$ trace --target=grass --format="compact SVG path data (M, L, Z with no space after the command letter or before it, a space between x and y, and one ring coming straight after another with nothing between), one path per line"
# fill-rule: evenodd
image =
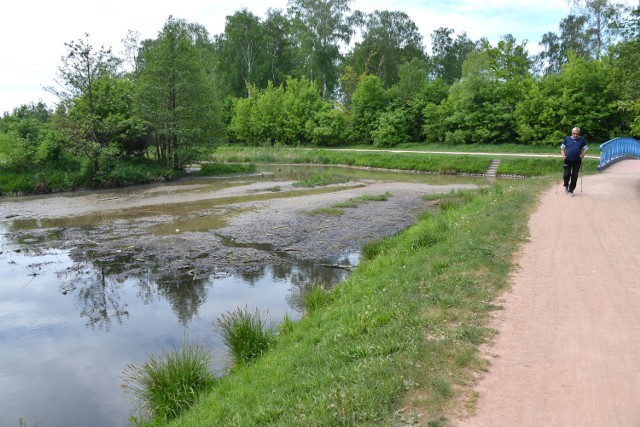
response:
M125 371L125 375L123 387L137 401L137 409L142 418L132 417L132 422L140 424L147 418L165 422L175 418L187 409L191 407L199 395L210 390L214 386L215 379L209 369L211 362L210 354L202 343L191 343L185 342L181 346L170 351L165 351L159 356L151 355L148 360L141 365L129 365Z
M513 175L529 177L561 173L562 165L557 147L539 147L519 146L513 145L505 145L476 147L472 146L436 146L426 145L420 146L421 150L446 151L458 151L458 155L423 153L397 153L372 150L373 151L360 152L352 150L344 151L280 147L270 148L244 147L219 147L214 155L217 162L310 164L331 165L342 165L400 170L409 170L427 173L480 175L485 173L493 158L498 158L501 162L496 173L500 175ZM598 163L597 159L586 158L583 164L583 174L595 173ZM553 157L524 157L500 156L500 154L515 154L513 153L532 154L558 154ZM476 152L495 153L495 156L473 155L474 147ZM413 149L409 146L402 149Z
M329 185L345 183L349 181L349 179L345 177L335 175L323 174L316 174L312 175L301 181L295 182L292 185L295 187L299 187L310 188L320 186L325 186Z
M214 329L220 332L224 342L231 352L235 364L242 366L247 365L261 356L271 345L274 341L275 334L273 329L269 324L267 320L263 319L260 313L257 309L253 314L246 308L238 308L234 311L222 315L214 324Z
M488 322L495 298L506 289L514 255L528 233L526 221L541 191L553 183L548 177L501 183L489 188L439 195L442 208L436 213L424 214L414 226L399 234L369 245L359 266L346 281L332 288L326 296L314 296L311 310L298 322L286 321L273 345L259 358L249 365L238 366L231 374L218 380L211 392L203 396L190 411L168 424L172 427L281 425L311 426L326 425L407 425L419 422L426 425L447 425L451 413L464 409L473 398L474 373L485 368L486 362L478 352L478 346L493 334Z
M344 214L344 211L338 207L326 207L324 208L319 208L307 211L305 213L310 216L340 216Z
M195 175L200 176L219 176L241 174L253 173L257 170L255 164L235 164L213 163L206 163L201 166L200 170L194 173Z
M305 313L309 313L314 312L327 305L330 300L330 293L328 287L322 283L315 283L308 286L305 286L300 296L300 302L304 309Z
M352 198L344 202L339 202L332 205L335 208L344 208L348 209L353 208L357 208L361 204L365 204L371 201L387 201L391 195L390 191L385 193L376 195L368 195L366 194L358 197Z

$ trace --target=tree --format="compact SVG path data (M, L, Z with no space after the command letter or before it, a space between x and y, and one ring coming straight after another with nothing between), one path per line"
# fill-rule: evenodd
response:
M431 61L432 61L434 77L440 78L446 83L450 85L462 77L462 65L467 57L473 52L479 49L478 43L472 41L464 32L452 40L451 36L455 31L451 29L443 27L437 29L431 34L432 48L432 52Z
M264 24L263 23L266 43L265 53L267 61L263 65L265 69L262 74L268 77L267 82L270 81L277 86L285 82L288 76L295 75L294 45L292 33L292 24L280 10L269 9Z
M330 108L329 104L325 103L320 95L318 88L306 79L299 79L289 78L286 83L286 88L283 99L283 118L282 122L283 126L283 143L291 145L298 145L307 144L312 141L312 137L309 131L315 127L316 121L316 116L321 112Z
M565 129L570 129L574 126L578 126L583 129L583 133L588 140L604 142L615 135L625 120L620 116L624 113L614 108L617 97L613 81L614 73L606 62L597 60L589 61L579 58L570 58L569 62L564 66L560 78L560 84L563 89L560 99L560 113L562 118L560 124Z
M145 41L141 56L141 65L137 78L137 97L143 116L146 120L155 144L157 157L165 161L168 168L179 169L197 157L198 150L213 143L221 131L220 114L220 105L216 97L213 80L208 73L209 68L201 46L204 42L202 38L207 36L206 31L200 26L169 17L157 39Z
M32 168L38 164L38 150L44 133L48 132L50 121L51 113L43 102L36 104L22 105L0 119L0 162L2 166L17 169Z
M636 137L640 136L640 96L640 70L637 65L640 61L640 7L632 10L622 23L620 30L625 39L613 47L610 58L613 72L612 80L617 94L617 99L615 106L619 109L620 113L625 115L628 126L622 126L620 131L624 134L630 133Z
M503 61L496 61L496 53L491 49L472 54L464 61L462 78L452 85L447 98L440 105L431 102L426 105L424 111L425 119L424 132L428 139L453 144L492 144L517 141L515 108L521 95L519 91L519 79L507 80L507 77L514 72L510 67L498 66ZM512 61L507 61L503 64L511 64ZM503 57L502 53L497 57Z
M420 60L425 59L424 49L422 45L422 38L415 24L405 12L376 11L365 16L365 26L362 36L363 40L357 43L346 62L354 68L358 74L375 74L383 81L384 86L388 88L398 82L398 68L400 64L414 60Z
M85 156L92 164L94 172L100 171L100 159L107 151L110 144L118 137L113 131L114 125L106 123L114 118L105 116L105 112L111 110L109 105L112 101L111 92L100 93L104 88L118 78L118 67L121 61L113 55L110 49L101 48L96 50L89 42L89 33L84 40L80 39L65 44L69 52L67 56L62 58L63 62L59 69L59 89L47 88L50 92L57 96L63 109L67 111L67 116L62 120L56 122L58 127L68 138L74 151Z
M542 36L542 41L538 44L544 47L536 59L540 62L544 74L559 73L563 65L567 63L571 55L585 59L591 59L593 50L592 45L592 37L587 25L587 16L568 15L566 18L562 19L559 25L560 34L549 32Z
M495 47L484 41L483 48L490 58L490 66L498 78L504 81L509 81L528 76L531 64L526 47L526 41L519 45L517 41L510 33L501 38Z
M369 144L373 143L371 131L376 128L378 117L386 108L388 104L388 96L383 84L379 77L371 75L363 76L353 95L351 108L353 120L354 137L357 143L362 144Z
M353 31L350 24L349 5L352 0L290 0L288 12L294 22L292 30L298 42L298 65L309 80L318 83L323 99L328 99L334 92L337 86L338 80L337 62L341 58L340 49L340 43L349 44Z
M618 6L613 5L609 0L567 0L585 19L588 29L587 33L592 42L590 43L592 54L595 59L600 59L609 44L604 38L612 35L615 31L615 23L618 13Z
M247 92L253 85L266 84L258 73L259 64L266 61L266 42L263 34L264 30L259 18L246 9L226 17L225 32L221 35L216 37L215 43L218 60L218 69L224 76L230 86L231 92L234 96L250 96Z

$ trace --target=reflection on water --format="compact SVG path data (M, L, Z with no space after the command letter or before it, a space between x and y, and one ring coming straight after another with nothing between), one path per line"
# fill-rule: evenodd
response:
M271 319L278 322L287 314L294 320L301 315L295 299L299 290L311 281L334 283L347 277L344 271L319 267L319 263L299 263L254 271L236 276L226 275L198 278L185 274L169 277L156 274L152 265L144 273L119 279L130 261L124 257L109 263L74 262L65 251L54 250L43 252L30 248L29 243L8 241L0 225L0 340L0 426L17 426L20 416L28 423L54 427L75 425L108 426L125 426L133 405L121 387L123 369L130 363L142 363L148 356L179 345L185 334L191 339L203 339L213 353L215 364L212 368L219 376L225 372L228 361L224 345L212 328L212 322L222 314L238 307L267 310ZM355 264L358 257L352 256L338 262Z

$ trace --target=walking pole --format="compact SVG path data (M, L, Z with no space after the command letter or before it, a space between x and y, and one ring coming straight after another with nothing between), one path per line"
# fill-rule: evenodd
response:
M563 176L561 173L561 176L559 180L558 179L555 191L555 194L557 194L558 189L560 181L564 178L561 177ZM564 162L563 164L563 168L562 170L564 174Z
M581 162L579 170L580 177L580 181L581 187L580 191L582 194L582 174L581 170L582 166L582 162Z

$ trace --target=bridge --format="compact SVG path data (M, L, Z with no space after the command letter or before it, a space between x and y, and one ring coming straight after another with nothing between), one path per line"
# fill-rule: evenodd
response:
M620 160L633 158L640 159L640 141L630 137L617 137L600 145L600 163L597 168L598 171L602 171L609 166Z

